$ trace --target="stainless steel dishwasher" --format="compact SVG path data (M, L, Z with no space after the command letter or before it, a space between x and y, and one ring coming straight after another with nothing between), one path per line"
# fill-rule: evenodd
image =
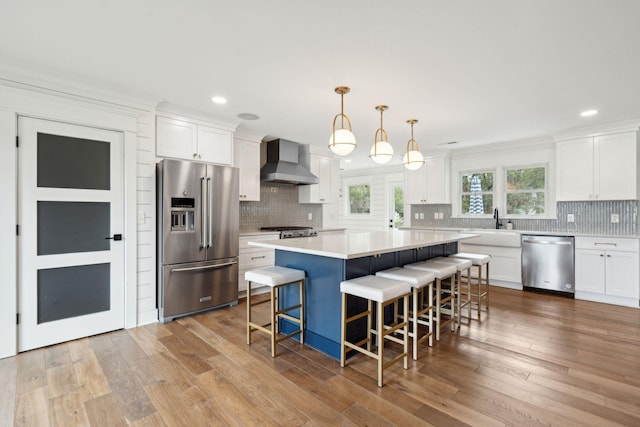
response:
M574 236L558 236L532 235L522 234L522 282L524 290L543 290L559 292L571 297L575 292L574 245Z

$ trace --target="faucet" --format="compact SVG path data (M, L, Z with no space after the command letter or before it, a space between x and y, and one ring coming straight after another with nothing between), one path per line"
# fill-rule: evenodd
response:
M493 217L496 221L495 226L496 229L499 229L502 225L499 220L499 213L498 208L495 208Z

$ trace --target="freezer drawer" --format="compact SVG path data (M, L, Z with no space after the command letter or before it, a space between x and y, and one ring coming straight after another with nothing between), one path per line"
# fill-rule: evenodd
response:
M176 264L162 267L159 294L159 317L161 322L170 321L178 317L222 306L237 304L238 296L238 258L233 258L208 262L180 264Z

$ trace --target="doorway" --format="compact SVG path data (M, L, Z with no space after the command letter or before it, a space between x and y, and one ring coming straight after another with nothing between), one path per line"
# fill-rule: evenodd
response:
M404 181L391 181L388 185L388 200L387 204L388 220L388 226L392 229L396 229L404 226Z
M118 132L25 117L18 117L18 132L20 143L18 167L19 182L18 197L20 231L18 243L19 264L18 273L18 351L23 351L122 328L124 327L124 245L122 233L124 225L123 147L124 135Z

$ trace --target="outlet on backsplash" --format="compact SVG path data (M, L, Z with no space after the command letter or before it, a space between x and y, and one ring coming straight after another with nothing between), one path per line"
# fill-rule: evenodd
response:
M570 223L574 223L575 221L575 215L571 213L569 214L567 214L567 222Z
M611 223L619 223L619 214L611 214Z

